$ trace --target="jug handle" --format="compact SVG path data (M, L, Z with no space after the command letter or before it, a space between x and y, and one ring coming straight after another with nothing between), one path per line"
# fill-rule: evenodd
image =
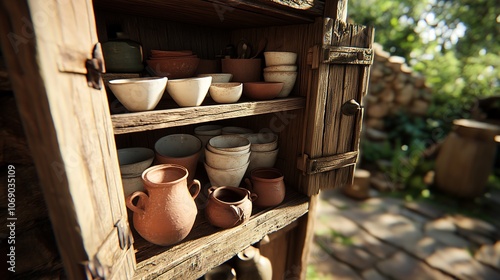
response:
M250 199L252 202L255 201L258 197L259 196L255 193L251 193L250 195Z
M230 208L235 216L235 217L239 219L232 225L235 226L245 219L245 215L243 210L239 207L232 205L230 205Z
M253 192L253 187L250 179L249 178L245 178L244 181L246 185L248 190L250 190L250 192Z
M193 199L197 199L196 198L200 192L201 188L201 184L199 180L196 179L195 178L191 184L188 189L191 190L191 187L196 186L195 193L190 195L193 197Z
M137 197L139 197L139 201L141 199L145 199L147 200L149 198L147 194L141 191L137 191L133 193L126 198L126 206L132 211L139 214L144 214L145 212L145 210L134 205L133 200Z
M213 186L208 189L209 195L213 193L218 187L217 186Z

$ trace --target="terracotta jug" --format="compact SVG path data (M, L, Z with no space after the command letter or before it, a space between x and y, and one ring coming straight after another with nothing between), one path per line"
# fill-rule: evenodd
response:
M195 178L188 188L187 183L188 172L186 168L180 165L168 164L162 164L150 167L143 172L142 177L146 192L136 191L126 198L126 204L129 209L133 211L133 223L134 227L141 236L148 241L154 244L164 246L171 245L179 242L187 236L193 227L197 213L197 207L194 201L200 191L200 182ZM192 186L195 187L193 195L189 191ZM132 201L138 196L137 206Z
M256 199L257 195L251 193L246 189L228 186L223 186L219 187L211 187L209 190L209 196L205 213L210 223L216 227L229 228L239 225L246 221L250 218L252 210L252 201Z
M245 181L248 189L253 193L257 194L257 198L254 202L255 206L263 207L267 207L279 205L284 199L286 191L284 181L284 176L281 171L275 168L257 168L252 170L250 174L250 179L246 178Z
M257 248L251 246L236 255L236 274L238 280L272 280L272 266L270 260L260 254L260 250Z

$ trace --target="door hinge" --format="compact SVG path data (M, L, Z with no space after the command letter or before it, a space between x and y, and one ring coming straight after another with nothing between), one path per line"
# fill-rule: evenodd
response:
M94 47L93 53L92 55L92 59L88 59L85 61L85 65L87 72L86 74L88 86L96 89L100 90L102 86L101 83L101 74L105 72L104 64L103 59L100 43L97 43Z
M327 156L315 158L311 158L306 154L305 154L298 158L297 164L297 168L307 175L325 172L333 170L342 168L356 164L358 155L358 151L348 152L331 156Z
M369 65L373 64L374 52L372 48L347 47L331 46L323 46L323 58L322 56L323 63L332 64L346 64L365 65Z
M134 241L133 237L130 231L129 225L128 224L125 219L121 219L114 225L117 229L118 238L120 246L122 250L130 248Z

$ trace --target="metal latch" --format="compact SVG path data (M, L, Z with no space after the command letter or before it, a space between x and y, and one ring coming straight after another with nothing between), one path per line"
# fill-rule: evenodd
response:
M352 99L346 102L341 106L341 110L342 114L349 116L351 116L357 114L359 110L360 111L362 107L356 100Z
M358 151L354 151L350 152L344 153L331 156L327 156L316 158L311 158L306 154L305 154L298 158L297 164L297 168L305 174L313 174L325 172L350 166L356 164L358 155Z
M323 63L334 64L346 64L365 65L369 65L373 64L374 53L373 49L369 48L350 47L328 46L324 46L322 52L323 50Z
M92 59L86 59L85 66L87 70L87 74L86 74L88 86L96 89L100 90L102 86L101 83L101 74L105 71L102 53L100 43L97 43L94 47Z
M101 265L101 264L97 258L94 258L93 260L85 262L84 264L86 276L87 279L99 280L103 280L108 278L109 273L109 269Z
M120 219L115 225L116 229L117 228L119 244L121 249L129 249L134 241L133 242L133 237L130 231L128 224L124 219Z

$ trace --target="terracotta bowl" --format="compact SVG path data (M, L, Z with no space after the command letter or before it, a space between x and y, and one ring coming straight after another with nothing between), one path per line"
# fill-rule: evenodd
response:
M188 182L191 182L194 178L197 166L198 159L200 155L200 151L202 148L202 142L195 136L188 134L172 134L161 138L156 142L154 148L156 152L156 162L164 164L177 164L185 167L188 171Z
M251 99L256 100L270 100L276 98L283 88L284 84L283 82L248 82L243 84L243 95Z
M251 143L250 150L253 151L261 152L272 151L278 148L278 137L276 134L272 133L254 133L252 134L248 134L243 136L248 139Z
M198 74L198 77L204 77L211 76L212 78L212 83L227 83L231 81L233 76L232 74L228 73L211 73L207 74Z
M213 100L218 103L225 104L233 103L237 102L240 98L242 94L242 90L243 88L242 83L212 83L209 90L210 95Z
M169 94L179 106L183 107L200 106L207 94L211 84L211 77L198 77L196 78L190 78L169 80L167 87L167 91Z
M274 72L265 72L264 75L264 80L267 82L283 82L283 87L282 89L279 93L277 97L284 97L288 96L291 92L295 84L297 76L297 72L290 72L276 71Z
M160 100L164 93L168 78L150 77L144 78L140 78L120 79L110 80L108 84L110 89L124 107L131 112L136 112L153 110Z
M193 55L193 52L190 50L171 51L155 50L151 50L150 53L151 53L151 57L179 57Z
M221 59L222 67L222 72L227 73L232 73L233 77L232 81L237 82L247 82L260 81L261 79L262 68L261 67L261 59Z
M285 65L292 65L296 64L297 58L297 53L291 52L282 52L272 51L270 52L264 52L265 62L266 66Z
M118 149L117 151L121 174L124 175L139 175L146 169L151 165L154 159L154 151L148 148L140 147L134 147L132 148L128 148Z
M183 57L176 57L178 58L163 59L147 60L146 62L147 64L157 76L163 77L167 77L170 79L188 78L193 76L198 66L200 59L195 57L181 58Z

